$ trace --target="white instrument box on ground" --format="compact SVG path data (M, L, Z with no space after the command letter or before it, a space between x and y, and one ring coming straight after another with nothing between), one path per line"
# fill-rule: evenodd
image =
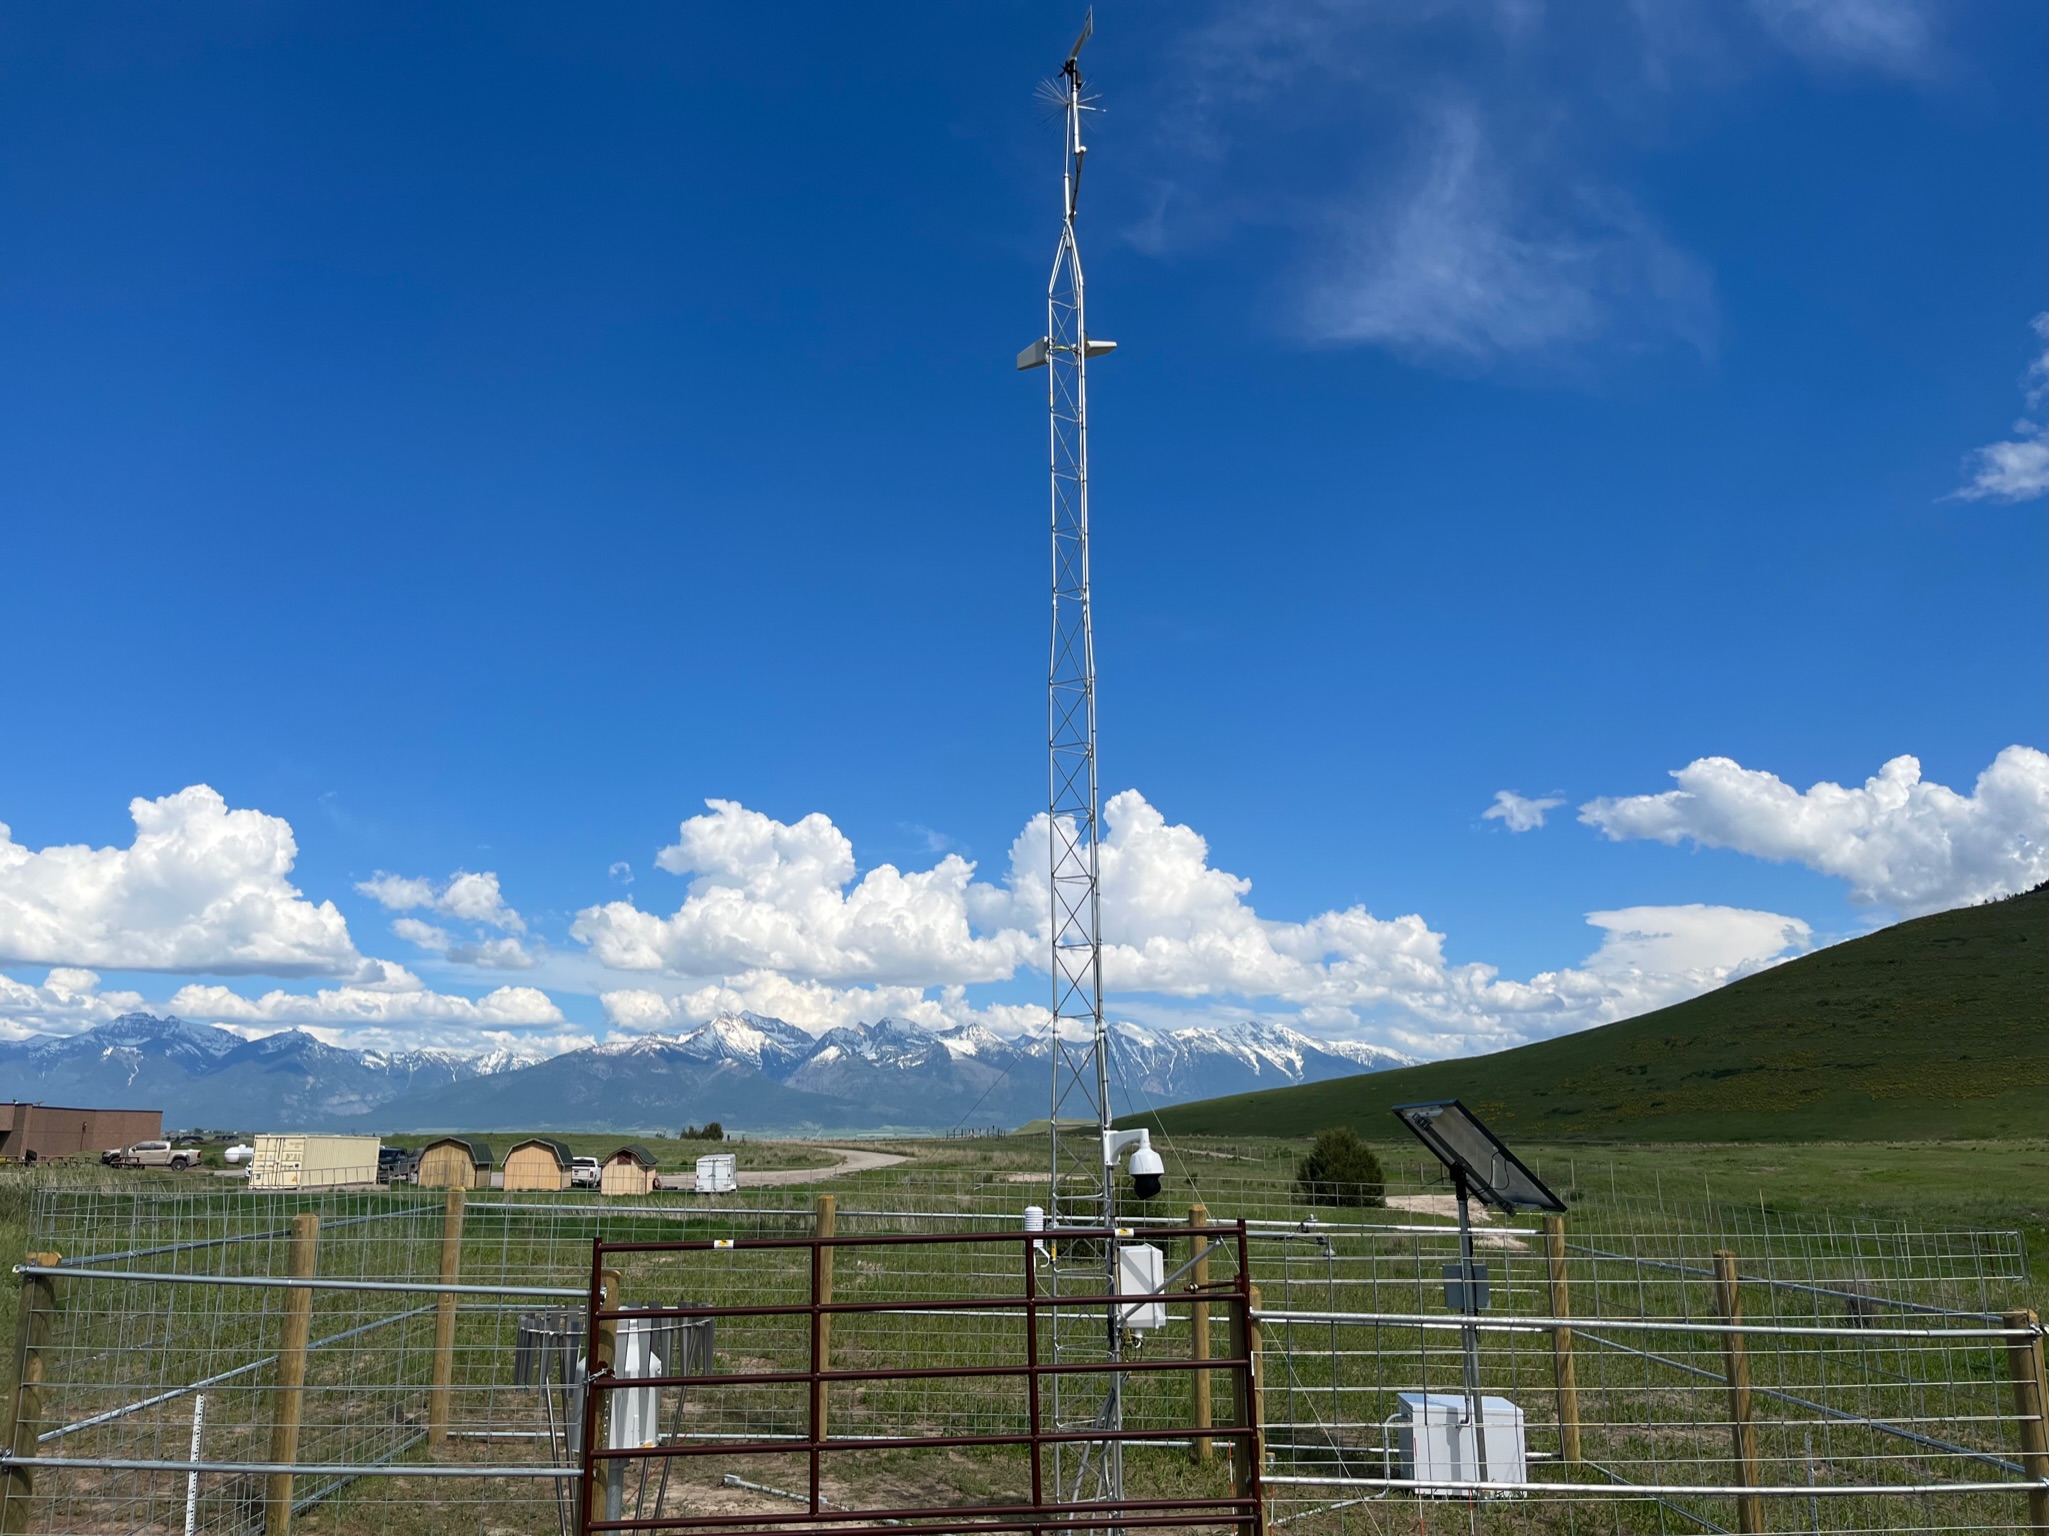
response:
M1398 1458L1397 1477L1423 1484L1417 1491L1463 1497L1471 1490L1453 1486L1429 1487L1440 1478L1447 1484L1481 1482L1479 1431L1484 1437L1486 1468L1484 1482L1491 1484L1520 1484L1528 1481L1524 1412L1508 1399L1496 1396L1481 1397L1481 1425L1471 1424L1467 1397L1457 1393L1398 1393L1399 1411L1391 1421Z

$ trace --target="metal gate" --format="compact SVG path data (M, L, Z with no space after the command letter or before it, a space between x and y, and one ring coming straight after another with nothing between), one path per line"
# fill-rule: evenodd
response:
M581 1531L829 1531L834 1536L903 1536L906 1531L1230 1530L1254 1536L1262 1529L1256 1328L1243 1222L1227 1226L1149 1228L1143 1236L1185 1258L1153 1291L1057 1299L1057 1307L1096 1306L1121 1329L1119 1359L1052 1361L1042 1328L1056 1301L1039 1286L1039 1272L1070 1245L1104 1242L1101 1229L688 1239L593 1243L581 1435ZM1069 1374L1109 1377L1120 1400L1116 1427L1049 1423L1052 1377ZM1115 1445L1128 1453L1126 1495L1114 1505L1054 1483L1059 1446L1069 1467ZM692 1348L670 1344L683 1326L695 1330Z

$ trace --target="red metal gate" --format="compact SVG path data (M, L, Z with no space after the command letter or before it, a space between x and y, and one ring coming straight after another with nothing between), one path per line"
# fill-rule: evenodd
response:
M584 1410L580 1531L818 1532L822 1536L899 1536L918 1531L1059 1532L1151 1528L1261 1530L1259 1390L1243 1222L1227 1226L1152 1228L1146 1241L1187 1246L1198 1277L1215 1254L1234 1272L1222 1283L1166 1283L1160 1335L1185 1318L1190 1347L1166 1358L1047 1359L1043 1325L1056 1302L1038 1282L1048 1249L1105 1241L1100 1230L594 1242ZM1050 1448L1115 1442L1132 1451L1122 1500L1079 1499L1050 1486ZM1124 1428L1051 1425L1041 1389L1053 1377L1117 1374ZM1133 1317L1133 1295L1058 1296L1059 1309L1095 1309ZM933 1500L903 1497L904 1476L923 1476ZM681 1327L718 1330L687 1349L673 1343ZM1228 1324L1228 1348L1208 1354L1211 1322ZM1224 1385L1225 1410L1210 1422L1211 1385ZM670 1300L675 1287L717 1294L709 1301ZM1206 1465L1211 1440L1229 1448L1229 1457ZM854 1270L835 1287L836 1259ZM755 1466L759 1479L725 1469Z

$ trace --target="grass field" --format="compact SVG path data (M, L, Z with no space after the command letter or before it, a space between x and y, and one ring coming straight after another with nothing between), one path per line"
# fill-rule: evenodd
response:
M2049 1311L2049 1140L2017 1138L1951 1142L1921 1141L1783 1144L1651 1144L1628 1146L1518 1142L1518 1150L1571 1205L1601 1197L1762 1205L1778 1213L1839 1220L1877 1219L1930 1228L2021 1230L2028 1250L2030 1304ZM1169 1174L1158 1208L1164 1214L1202 1197L1216 1215L1229 1214L1232 1185L1284 1182L1308 1143L1302 1138L1182 1137L1169 1134L1160 1143ZM847 1182L848 1198L865 1186L1043 1166L1044 1144L1034 1137L863 1144L911 1155L914 1162ZM30 1174L16 1167L0 1169L0 1250L11 1262L26 1248L31 1178L100 1181L119 1188L138 1180L187 1187L195 1176L152 1172L119 1174L89 1166ZM1368 1137L1388 1170L1391 1188L1442 1187L1426 1155L1391 1122ZM830 1161L820 1148L807 1144L731 1144L747 1166L803 1167ZM17 1285L10 1279L0 1290L0 1380L12 1383ZM662 1153L664 1166L681 1166L708 1143L674 1143ZM613 1137L581 1137L571 1143L614 1143ZM1021 1185L1018 1204L1035 1197Z
M1183 1105L1159 1111L1149 1122L1183 1135L1295 1135L1342 1123L1376 1137L1393 1104L1459 1097L1512 1142L1813 1142L2039 1138L2049 1131L2049 1038L2042 1027L2049 988L2049 886L2007 900L1918 919L1834 946L1674 1007L1505 1052Z

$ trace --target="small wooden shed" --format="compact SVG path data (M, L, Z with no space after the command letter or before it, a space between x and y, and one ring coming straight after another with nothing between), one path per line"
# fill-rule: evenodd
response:
M604 1196L642 1196L654 1192L657 1160L645 1147L628 1143L610 1154L602 1161L600 1191Z
M484 1142L448 1135L431 1141L422 1148L416 1180L419 1186L445 1188L456 1187L465 1189L488 1187L493 1161L491 1150Z
M504 1161L502 1187L506 1190L563 1190L569 1188L572 1157L570 1149L561 1141L544 1137L533 1137L520 1141L509 1150Z

